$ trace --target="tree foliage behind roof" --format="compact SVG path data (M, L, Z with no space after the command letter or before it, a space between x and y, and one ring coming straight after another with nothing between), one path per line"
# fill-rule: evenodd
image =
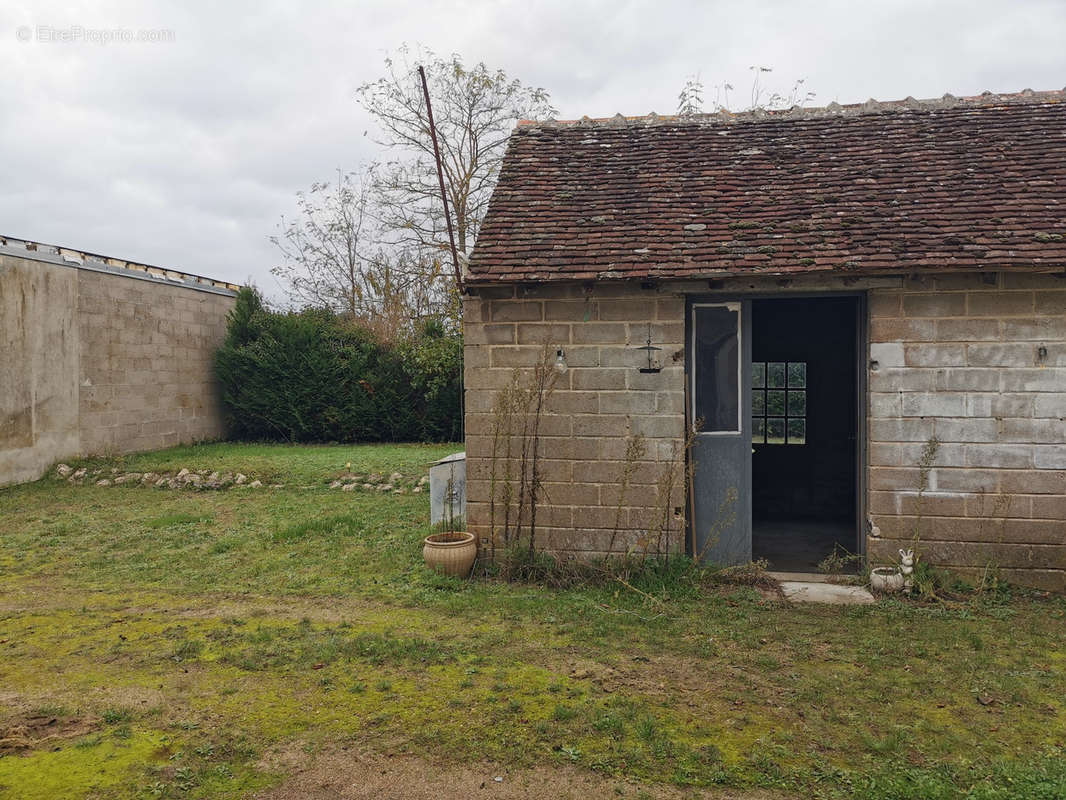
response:
M386 75L358 88L359 102L382 128L379 143L391 149L396 156L377 172L384 220L406 243L446 253L447 243L429 124L417 67L420 62L426 70L449 202L453 210L459 251L471 249L497 178L508 139L518 119L546 119L555 114L546 90L529 86L481 63L468 67L457 53L445 58L423 48L414 53L405 45L396 55L385 58Z

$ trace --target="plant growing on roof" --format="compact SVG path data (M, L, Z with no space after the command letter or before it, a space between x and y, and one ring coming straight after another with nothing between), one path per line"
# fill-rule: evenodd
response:
M763 86L763 76L773 71L772 67L755 65L748 68L752 75L752 81L749 94L749 106L743 111L768 110L782 110L805 104L815 97L815 93L806 89L804 77L795 80L786 95ZM704 113L704 86L698 73L687 79L679 95L677 114L682 116ZM729 112L733 110L730 103L729 92L735 90L734 84L724 81L711 87L715 90L711 112Z
M702 113L704 98L704 87L698 72L688 78L679 95L677 112L678 116L687 116Z

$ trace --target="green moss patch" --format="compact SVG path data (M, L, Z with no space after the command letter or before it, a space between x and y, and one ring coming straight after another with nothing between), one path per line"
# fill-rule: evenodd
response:
M78 486L50 480L0 491L0 578L0 725L52 714L69 734L46 740L47 732L0 754L0 782L7 796L238 797L282 779L291 766L262 760L267 751L345 746L529 767L569 766L655 785L778 789L805 797L1062 797L1066 726L1066 600L1000 592L948 607L889 601L858 609L768 604L753 589L702 583L682 562L639 579L641 594L620 586L588 586L563 590L446 578L425 570L419 552L429 515L425 497L329 492L317 488L197 493ZM284 469L289 457L294 472L340 469L389 471L431 462L441 448L267 448L224 445L135 457L129 469L208 468L208 458Z

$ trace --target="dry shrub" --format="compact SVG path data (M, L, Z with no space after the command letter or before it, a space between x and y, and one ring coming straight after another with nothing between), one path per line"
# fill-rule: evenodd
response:
M761 587L766 588L777 588L778 582L766 572L769 564L764 558L749 563L725 568L710 573L709 578L711 582L724 585Z

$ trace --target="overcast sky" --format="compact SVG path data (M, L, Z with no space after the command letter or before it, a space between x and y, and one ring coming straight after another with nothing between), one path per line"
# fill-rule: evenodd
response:
M328 3L268 2L6 2L0 15L0 233L257 285L276 297L278 288L269 271L278 258L268 239L282 214L291 214L296 190L378 157L371 121L354 100L356 86L381 76L383 56L406 41L481 62L549 91L561 118L673 112L685 77L698 72L708 87L728 80L743 94L751 84L749 65L771 66L767 84L785 93L800 76L816 94L812 105L999 91L1062 89L1066 82L1066 0L765 0L672 2L668 0L457 0L445 3L393 0ZM102 29L163 31L158 42L89 42ZM67 33L78 41L55 41Z

